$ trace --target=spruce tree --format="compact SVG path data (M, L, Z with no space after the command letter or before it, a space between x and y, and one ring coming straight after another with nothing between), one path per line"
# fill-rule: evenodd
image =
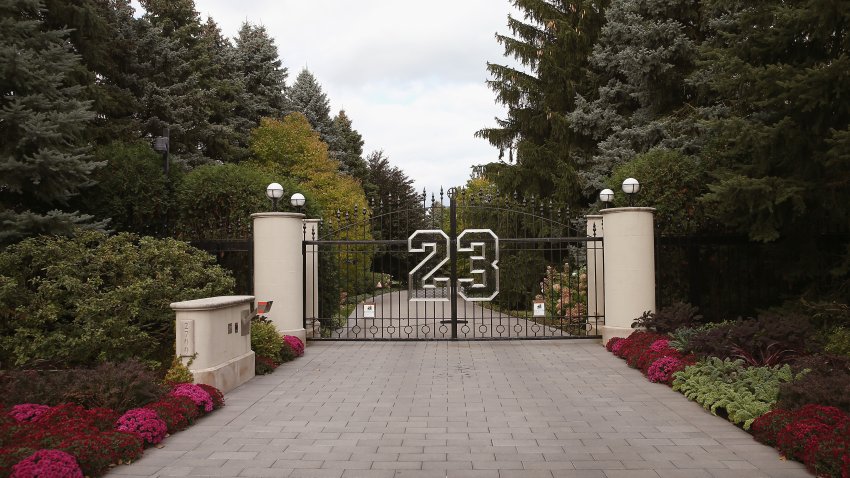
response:
M69 50L68 31L45 28L43 24L43 4L36 0L0 0L0 92L0 215L0 242L10 242L36 233L67 233L74 225L88 221L91 217L60 210L78 191L91 184L90 173L101 164L89 161L87 151L81 139L85 126L93 117L89 101L81 100L81 85L69 77L79 69L79 58Z
M313 74L305 68L300 72L292 86L287 91L288 107L290 111L301 113L306 117L313 129L318 132L322 141L329 145L335 145L334 149L329 150L331 159L336 159L343 152L336 147L339 144L331 117L329 100Z
M368 182L371 186L370 190L366 191L366 195L376 215L387 213L385 220L375 221L373 225L373 237L380 239L404 239L421 226L424 219L421 197L413 188L413 182L400 168L393 166L381 150L369 154L366 159L368 170ZM407 211L403 214L391 214L395 211ZM395 221L392 225L387 221Z
M710 215L756 240L767 241L782 239L788 249L787 275L809 275L820 291L829 289L828 279L815 256L826 254L827 242L821 242L820 233L847 232L850 200L850 101L850 84L847 80L850 62L850 10L836 3L772 0L756 2L741 0L705 0L706 13L713 18L711 34L701 51L701 63L692 80L706 98L707 124L710 142L705 155L716 161L716 180L704 198ZM844 266L832 271L843 284L837 286L847 300L847 277L850 258L845 255Z
M334 136L337 144L329 145L330 149L335 150L339 152L336 159L340 162L340 170L344 173L360 181L366 191L369 187L369 171L366 161L362 158L364 142L360 133L352 128L352 122L346 114L344 110L342 110L333 118Z
M138 55L137 21L129 0L46 0L43 20L47 29L69 29L69 41L82 60L71 76L83 86L81 97L92 101L92 108L96 114L96 119L87 125L86 137L92 141L103 144L117 140L132 141L139 137L140 125L137 113L140 107L138 85L139 68L137 59Z
M693 141L689 136L692 131L679 118L684 117L690 122L695 93L685 80L692 71L698 54L697 48L703 34L700 19L699 0L660 0L652 2L637 0L612 0L605 13L606 22L589 59L595 82L600 86L586 96L579 92L575 109L568 115L573 131L591 135L598 143L598 150L590 157L580 158L579 173L583 180L585 193L591 195L609 185L604 182L616 167L657 146L677 149L692 145Z
M568 2L549 0L512 0L513 5L523 12L524 21L509 16L508 26L514 36L496 34L497 40L505 47L505 55L517 59L523 68L488 63L488 70L492 78L487 84L497 93L497 101L508 108L507 118L497 120L497 127L482 129L475 134L486 139L500 150L500 159L506 150L515 164L501 162L488 165L488 176L493 178L502 190L553 198L563 202L577 203L580 196L580 185L576 171L577 160L592 150L594 144L589 136L578 133L571 127L568 113L574 109L576 94L586 94L593 89L588 74L588 58L604 20L603 10L608 0L591 0Z
M252 25L246 22L241 27L235 40L234 60L236 73L242 79L242 99L237 108L236 116L246 121L242 127L249 130L256 127L262 117L278 118L283 116L286 109L285 89L288 72L287 68L283 67L274 41L263 26Z

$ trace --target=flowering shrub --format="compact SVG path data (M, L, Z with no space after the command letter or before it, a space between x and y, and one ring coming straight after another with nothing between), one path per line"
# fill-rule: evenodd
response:
M199 408L189 397L183 396L175 396L171 395L163 398L161 401L167 401L176 407L187 420L190 425L202 414Z
M294 336L284 336L283 341L291 346L295 353L297 357L303 356L305 348L303 343L298 337Z
M793 413L782 409L776 409L762 415L753 422L750 430L756 440L766 445L772 446L776 446L776 439L779 432L789 423L793 420Z
M663 351L670 348L669 344L669 340L665 339L660 339L653 342L650 346L650 350L657 352Z
M673 377L673 373L683 370L688 364L686 360L678 356L673 355L669 355L660 358L652 363L647 371L647 376L651 382L671 384Z
M614 354L626 360L630 367L637 367L638 360L646 351L652 343L660 339L664 339L666 336L659 334L641 331L636 331L615 346Z
M123 431L136 434L143 439L146 443L153 444L160 443L167 433L167 425L153 410L145 408L136 408L128 411L117 420L115 428L119 431Z
M12 467L11 478L39 478L43 477L58 478L83 478L83 474L78 464L73 456L65 452L57 450L48 450L46 449L37 451L28 457L22 460Z
M80 468L85 476L98 476L108 469L110 465L118 461L108 447L106 441L98 434L88 434L75 436L64 440L57 448L74 456Z
M172 389L169 395L176 396L185 396L191 399L198 407L203 409L204 412L211 412L213 409L213 403L209 393L208 393L202 388L194 384L179 384Z
M46 405L27 403L13 406L8 415L20 422L33 421L51 408Z
M113 464L129 463L141 456L144 448L144 442L142 438L132 433L125 432L114 430L101 433L100 436L103 440L107 449L110 450Z
M0 476L5 477L11 475L12 467L18 462L34 453L36 450L31 448L23 447L4 447L0 449Z
M205 384L196 384L201 388L209 394L212 400L213 404L213 409L218 409L223 407L225 403L224 397L220 390L212 386Z
M776 446L785 457L799 460L806 464L807 468L818 476L835 477L848 477L850 470L847 466L850 461L850 416L835 407L810 404L794 411L779 409L764 414L755 421L752 428L755 439L765 444Z
M161 400L146 405L145 408L155 411L160 418L166 423L168 433L174 433L189 427L189 422L183 411L179 406L172 402L167 400Z
M616 342L612 345L612 350L611 350L615 355L620 356L621 350L624 345L625 345L625 340L621 338L621 339Z
M610 339L609 340L605 347L610 352L612 352L615 345L623 341L624 339L620 337L614 337Z

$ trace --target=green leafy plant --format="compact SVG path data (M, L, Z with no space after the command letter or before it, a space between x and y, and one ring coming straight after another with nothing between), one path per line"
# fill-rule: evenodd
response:
M165 374L164 381L166 384L171 385L182 383L194 383L194 377L189 368L197 356L197 352L188 360L187 364L183 364L182 358L178 356L175 356L170 367Z
M673 389L681 392L688 398L695 401L715 415L722 409L727 415L730 422L741 425L747 430L757 417L769 411L778 399L780 384L793 381L793 374L790 366L760 367L745 367L743 360L722 359L711 357L674 374Z
M283 345L283 340L275 325L271 321L260 318L254 318L251 323L251 347L257 356L267 358L279 363L280 357L280 352Z
M850 357L850 327L838 326L831 329L827 334L826 343L824 347L824 352L831 354L842 355Z
M691 339L706 331L726 324L726 322L722 322L718 323L712 323L689 327L681 327L669 333L670 339L669 345L673 348L683 353L688 353L693 351L691 345Z
M43 236L25 240L0 252L0 367L39 365L45 368L63 368L136 358L158 364L170 362L175 347L174 316L169 306L172 302L233 293L234 282L228 273L215 264L213 257L180 241L137 236L125 233L112 236L92 231L79 231L70 237Z

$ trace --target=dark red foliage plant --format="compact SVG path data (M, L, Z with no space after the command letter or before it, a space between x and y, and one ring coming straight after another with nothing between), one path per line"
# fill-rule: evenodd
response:
M184 410L173 401L165 400L161 400L144 406L153 410L166 422L169 435L189 427L189 422L187 418L184 414Z
M836 407L850 414L850 357L816 354L796 360L794 367L796 372L804 372L801 377L791 382L780 384L778 407L796 410L806 404L814 403Z
M212 386L205 384L196 384L200 387L207 392L210 396L213 402L214 409L222 408L225 404L224 396L220 390Z
M809 470L817 476L850 478L850 471L847 466L850 461L850 420L846 420L838 426L834 427L830 433L815 436L807 442L803 450L803 460Z
M197 418L201 416L201 412L196 404L191 398L184 396L176 396L170 395L163 398L159 401L171 403L187 420L190 425L194 423Z
M776 409L762 415L753 422L750 430L756 440L766 445L772 446L776 446L776 440L780 431L792 421L794 420L794 413L787 410L781 409Z

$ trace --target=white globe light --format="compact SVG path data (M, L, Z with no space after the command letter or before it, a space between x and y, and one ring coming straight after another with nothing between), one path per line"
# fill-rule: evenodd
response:
M299 193L296 193L291 196L290 201L292 206L297 207L303 207L306 202L306 200L303 194Z
M605 189L601 190L599 197L602 202L607 203L613 201L614 197L614 192L610 189Z
M272 183L267 186L266 193L267 197L273 200L280 199L283 195L283 187L278 183Z
M638 193L640 189L640 185L637 179L632 178L628 178L623 181L622 186L622 190L627 194L633 194Z

